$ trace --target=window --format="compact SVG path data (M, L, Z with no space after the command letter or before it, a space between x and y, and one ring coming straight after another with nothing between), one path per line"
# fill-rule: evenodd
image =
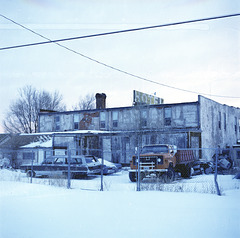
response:
M146 110L142 110L141 113L141 127L146 127L147 125L147 111Z
M31 152L23 152L23 160L33 160L31 159L35 160L35 153Z
M235 117L235 132L237 135L237 117Z
M237 153L237 159L240 159L240 150L238 150Z
M65 158L57 158L54 162L54 164L67 164L67 162Z
M52 164L53 163L53 159L50 158L49 160L49 158L45 160L44 159L43 164Z
M164 108L164 125L166 126L170 126L171 124L171 118L172 117L171 113L172 115L171 108Z
M150 144L156 144L157 142L157 136L155 135L151 135L150 142Z
M60 116L58 115L54 117L55 131L59 131L60 129Z
M45 159L51 157L52 155L52 151L48 150L44 151L44 157Z
M86 163L94 163L98 161L94 158L96 157L90 156L86 157L85 156Z
M226 123L227 125L226 118L226 113L224 113L224 130L226 130Z
M74 130L78 130L79 128L79 115L78 114L74 114Z
M112 113L113 127L118 127L118 113L119 112L115 111Z
M143 153L168 153L168 151L169 153L168 146L164 145L157 145L159 146L153 145L153 146L151 145L149 146L144 146L141 152L141 153L145 154Z
M219 119L218 117L219 121L219 128L221 131L221 112L219 112Z
M239 134L240 132L240 119L238 119L238 121L239 125L238 123L239 129Z
M104 112L100 112L100 128L105 128L106 126L106 113Z
M58 123L60 122L60 116L55 116L55 122Z

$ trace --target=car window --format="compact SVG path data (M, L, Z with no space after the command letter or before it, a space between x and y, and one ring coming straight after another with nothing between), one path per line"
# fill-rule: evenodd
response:
M52 164L53 160L51 159L46 159L45 162L44 160L42 164Z
M75 158L71 160L71 164L82 164L82 159L80 158Z
M87 164L88 163L97 162L97 160L93 157L86 157L85 159Z
M53 163L56 164L65 164L66 163L66 159L64 158L56 158L55 162Z

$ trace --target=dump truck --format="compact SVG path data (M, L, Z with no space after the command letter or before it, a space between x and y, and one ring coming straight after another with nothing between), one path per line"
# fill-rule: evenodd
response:
M140 165L140 181L146 177L154 177L161 178L165 182L172 182L175 178L175 173L181 173L181 176L185 178L190 177L192 172L192 166L195 160L194 154L192 150L178 150L177 146L173 145L163 144L156 145L147 145L143 147L139 155L133 155L130 163L129 178L132 182L136 182L138 175L138 165ZM141 159L138 162L138 156Z

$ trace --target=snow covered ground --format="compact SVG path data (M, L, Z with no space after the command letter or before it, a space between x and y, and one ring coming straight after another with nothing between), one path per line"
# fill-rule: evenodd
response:
M0 238L41 238L99 237L175 237L179 238L196 237L226 237L230 238L240 237L240 182L227 175L217 177L223 196L217 196L214 191L213 175L203 176L196 176L191 179L178 181L172 184L154 187L150 181L145 181L143 187L144 191L136 192L136 184L129 181L126 170L110 176L104 176L104 191L100 191L100 177L84 180L71 180L71 190L64 187L49 186L49 184L65 186L64 182L55 183L48 179L34 179L32 184L28 183L29 179L23 174L6 170L0 170Z

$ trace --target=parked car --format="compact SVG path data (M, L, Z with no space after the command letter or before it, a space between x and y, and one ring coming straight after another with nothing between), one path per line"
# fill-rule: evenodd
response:
M26 173L28 177L35 176L45 176L49 177L60 176L67 176L68 174L68 160L67 156L53 156L48 158L41 163L43 164L37 165L24 165L20 166L21 171ZM83 177L87 176L96 175L100 173L101 171L101 165L97 158L93 156L86 156L83 155L79 156L74 156L71 158L70 165L71 178L78 177Z
M103 170L103 174L105 175L112 174L118 172L122 169L122 165L117 163L113 163L106 160L103 160L104 165ZM102 165L102 158L98 158L98 159ZM100 173L101 175L101 172Z

